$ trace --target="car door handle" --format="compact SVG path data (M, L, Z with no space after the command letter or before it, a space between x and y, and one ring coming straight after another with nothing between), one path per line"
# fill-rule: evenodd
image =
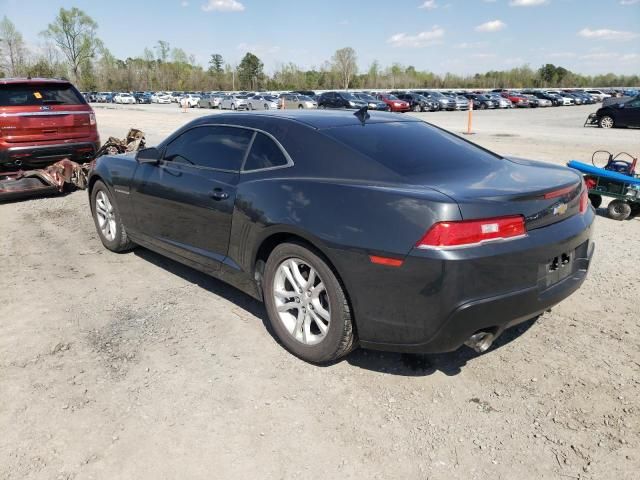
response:
M212 193L211 196L214 200L224 200L229 198L229 193L225 192L220 188L215 188Z

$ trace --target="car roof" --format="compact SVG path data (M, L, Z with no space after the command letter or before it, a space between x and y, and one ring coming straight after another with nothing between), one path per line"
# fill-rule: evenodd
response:
M43 78L13 77L15 78L0 78L0 84L11 84L24 83L41 84L45 83L54 84L71 84L68 80L59 79Z
M232 125L242 125L244 120L268 117L279 119L292 121L303 124L316 129L322 129L353 125L357 125L361 123L359 119L354 115L354 111L328 110L322 111L293 109L275 112L261 111L248 113L238 112L232 114L212 115L201 117L197 123L228 123ZM401 116L396 114L376 111L369 111L370 118L366 122L367 124L380 123L403 122L420 122L421 120L417 118L409 116Z

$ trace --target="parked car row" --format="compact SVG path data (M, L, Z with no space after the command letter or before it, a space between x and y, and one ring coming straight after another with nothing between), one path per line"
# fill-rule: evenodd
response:
M413 90L369 91L325 91L320 93L310 90L300 90L288 92L251 92L247 91L233 92L214 91L210 92L172 92L168 91L152 92L89 92L83 94L88 102L131 104L148 104L152 103L165 104L175 103L184 108L217 108L223 110L266 110L289 109L358 109L366 106L371 110L398 112L425 112L467 110L472 106L474 110L522 108L538 108L593 104L600 102L608 98L622 95L633 96L639 94L634 89L496 89L489 91L453 90L449 91L417 89Z

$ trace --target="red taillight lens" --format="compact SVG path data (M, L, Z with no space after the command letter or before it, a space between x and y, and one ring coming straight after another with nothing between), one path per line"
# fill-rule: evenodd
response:
M588 195L588 191L585 185L580 196L580 199L579 210L581 214L585 213L588 207L589 202Z
M439 248L468 246L482 243L487 241L507 239L523 236L526 232L523 216L502 217L478 220L443 222L439 222L433 225L416 246L420 248Z

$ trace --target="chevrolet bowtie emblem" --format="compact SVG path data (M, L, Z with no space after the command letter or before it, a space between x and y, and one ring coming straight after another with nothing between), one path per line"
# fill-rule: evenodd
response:
M568 207L569 206L565 203L561 203L553 207L553 215L562 215L567 211Z

